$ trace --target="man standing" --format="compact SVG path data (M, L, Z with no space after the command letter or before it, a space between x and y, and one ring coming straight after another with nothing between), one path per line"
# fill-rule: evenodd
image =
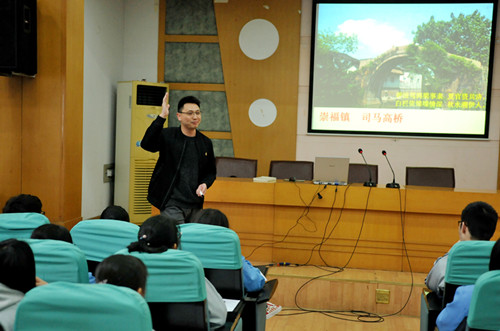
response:
M163 215L170 217L179 222L188 222L192 214L203 207L204 196L207 190L212 184L216 177L215 157L211 140L200 132L197 129L201 121L200 101L194 96L186 96L179 101L176 115L180 123L180 127L162 128L169 114L168 91L163 98L161 114L155 119L146 131L140 146L147 151L160 153L150 181L148 192L148 201L154 206L160 210Z
M486 202L479 201L468 204L463 210L461 215L461 219L458 223L458 232L460 241L475 240L490 240L495 231L498 218L498 215L494 208ZM443 295L446 266L447 265L448 253L436 260L425 281L427 287L436 293L440 298Z

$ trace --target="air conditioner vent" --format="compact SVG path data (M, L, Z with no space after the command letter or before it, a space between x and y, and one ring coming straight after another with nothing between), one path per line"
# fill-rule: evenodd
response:
M147 197L149 182L155 166L156 160L134 160L135 165L134 167L134 171L133 190L134 194L132 198L133 200L133 207L132 214L151 215L151 206L147 200Z
M136 101L137 105L156 106L161 106L163 98L166 92L166 86L159 86L143 85L137 84L137 99Z

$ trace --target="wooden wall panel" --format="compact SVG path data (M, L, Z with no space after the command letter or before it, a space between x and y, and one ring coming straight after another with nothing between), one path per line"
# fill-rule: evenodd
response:
M84 0L37 0L38 73L35 78L17 77L6 79L0 78L0 93L1 103L0 128L3 142L2 157L0 164L2 182L2 194L0 198L2 205L8 197L21 193L35 194L42 200L44 210L51 221L70 226L81 218L82 138L83 91L83 22Z
M258 160L258 175L268 175L270 160L296 160L296 146L299 54L300 36L300 18L301 0L284 1L272 0L265 3L259 0L232 0L227 3L214 3L225 83L235 157L253 158ZM257 61L246 57L239 47L239 32L246 23L256 18L269 20L279 31L279 46L275 53L267 59ZM279 112L274 123L267 127L258 127L252 124L248 116L248 110L252 102L261 98L266 98L273 102Z
M64 36L66 45L65 54L65 97L63 103L63 114L62 151L63 155L62 162L62 190L60 197L59 213L67 226L71 227L81 219L82 181L83 118L83 84L84 70L83 66L84 58L84 0L66 1L67 5L65 21L66 27Z
M21 90L22 82L22 78L18 77L0 77L0 135L1 147L0 151L1 155L0 162L0 209L3 207L8 198L14 195L19 194L21 186L21 119L22 95Z
M65 27L63 20L65 14L60 1L43 0L38 2L37 9L38 31L38 73L34 79L24 79L23 92L22 124L23 128L22 165L22 193L27 193L39 196L49 219L53 220L58 213L59 198L61 194L60 178L62 153L60 148L62 143L61 136L64 89L63 62L63 31Z

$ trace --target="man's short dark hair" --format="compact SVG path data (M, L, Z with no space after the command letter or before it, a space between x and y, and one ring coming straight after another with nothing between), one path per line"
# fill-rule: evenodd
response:
M138 258L131 255L119 255L111 255L98 264L96 271L96 281L114 285L127 287L137 291L140 287L145 291L146 287L147 273L147 269L144 263Z
M199 99L193 96L185 96L180 100L178 104L178 108L177 112L181 112L185 104L189 103L196 104L199 108L201 103Z
M130 222L129 214L128 213L123 207L115 205L111 205L104 209L102 213L101 214L100 219L105 219L120 220L128 222Z
M492 206L485 202L477 201L469 204L464 208L461 215L461 219L469 229L472 239L479 240L490 240L495 231L498 218L498 214Z
M51 224L45 224L40 226L33 230L31 235L31 239L48 239L64 241L72 244L73 243L71 235L68 229L61 225L55 224L49 223Z
M42 204L40 199L36 196L28 194L22 194L12 197L8 200L3 208L3 213L24 213L29 212L42 213Z
M204 224L221 226L229 229L229 223L226 215L222 211L215 209L208 208L206 209L200 209L193 217L190 221L192 223L197 223Z

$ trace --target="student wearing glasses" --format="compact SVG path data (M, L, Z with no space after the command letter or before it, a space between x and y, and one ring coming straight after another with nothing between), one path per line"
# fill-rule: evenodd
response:
M186 96L179 101L176 116L180 123L179 127L163 128L164 124L169 114L168 92L164 95L161 114L153 121L146 131L141 143L141 147L150 152L159 152L159 157L151 178L148 190L148 201L165 215L180 223L189 222L190 217L197 211L203 208L204 196L207 190L215 181L216 175L215 157L211 140L200 132L197 129L201 121L200 101L194 96Z
M458 223L458 232L460 241L475 240L490 240L495 231L498 218L498 215L494 208L486 202L479 201L468 204L463 210L461 215L461 219ZM442 297L444 289L444 280L448 256L448 252L444 256L440 257L436 260L425 281L426 286L436 293L438 297Z

